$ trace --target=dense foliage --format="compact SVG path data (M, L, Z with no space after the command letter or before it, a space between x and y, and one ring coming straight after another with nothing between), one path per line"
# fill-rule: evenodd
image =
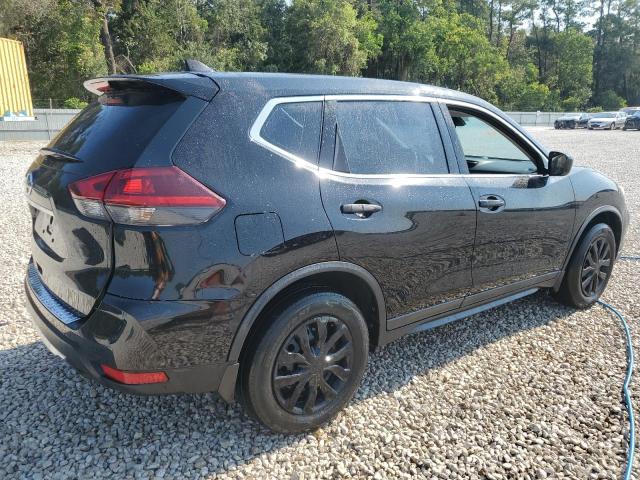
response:
M81 85L83 79L108 73L142 73L180 69L184 58L196 58L219 70L311 72L335 75L362 75L435 84L463 90L513 110L576 110L590 108L614 109L627 104L640 104L640 2L636 0L0 0L0 35L18 39L25 43L34 98L79 101L88 98Z

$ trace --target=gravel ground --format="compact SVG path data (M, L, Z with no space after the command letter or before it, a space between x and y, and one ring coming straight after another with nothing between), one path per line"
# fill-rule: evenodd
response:
M0 281L0 478L213 478L412 478L619 478L624 465L626 420L620 392L625 368L624 338L617 320L598 307L579 312L560 306L543 293L438 329L402 339L373 354L362 385L353 403L329 425L311 434L287 437L270 433L245 417L238 406L228 406L208 394L145 398L115 393L77 375L61 360L47 352L31 326L23 302L22 281L28 258L28 217L22 195L22 176L40 144L0 142L0 214L4 224L0 232L2 272ZM598 132L531 129L547 145L574 155L577 164L595 166L624 185L632 215L640 216L640 132ZM625 312L640 346L638 262L620 262L604 298ZM627 254L640 254L640 236L637 224L632 224L624 249ZM640 396L640 375L633 389Z

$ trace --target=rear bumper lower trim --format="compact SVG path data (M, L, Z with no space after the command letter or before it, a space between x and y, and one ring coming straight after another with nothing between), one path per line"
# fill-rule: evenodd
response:
M63 358L81 374L110 388L131 394L148 395L215 392L228 402L233 402L238 363L224 363L197 365L181 367L168 367L162 364L139 368L126 364L121 365L118 359L122 345L112 344L107 342L99 343L83 330L88 323L82 322L80 328L74 330L71 325L66 325L42 302L41 297L37 296L28 274L25 280L26 302L32 321L48 350L54 354ZM119 383L106 377L99 366L103 364L126 370L163 370L169 378L165 383L131 385ZM85 322L91 322L93 317L88 317ZM102 305L94 315L99 314Z
M42 281L39 273L34 263L30 261L27 272L27 281L31 290L41 304L53 315L61 322L73 328L74 324L83 319L82 315L71 307L67 305L50 292Z

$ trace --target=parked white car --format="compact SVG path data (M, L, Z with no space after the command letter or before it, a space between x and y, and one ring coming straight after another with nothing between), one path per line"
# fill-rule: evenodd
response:
M608 129L612 130L623 127L625 123L627 115L623 112L601 112L596 114L589 120L587 125L589 129Z

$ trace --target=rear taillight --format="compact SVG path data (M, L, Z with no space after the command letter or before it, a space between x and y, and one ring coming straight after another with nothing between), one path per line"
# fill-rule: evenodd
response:
M116 223L132 225L149 225L162 226L195 224L205 222L222 209L226 203L224 199L175 166L161 167L136 168L109 172L75 182L68 186L76 207L84 216L104 220L112 219Z

